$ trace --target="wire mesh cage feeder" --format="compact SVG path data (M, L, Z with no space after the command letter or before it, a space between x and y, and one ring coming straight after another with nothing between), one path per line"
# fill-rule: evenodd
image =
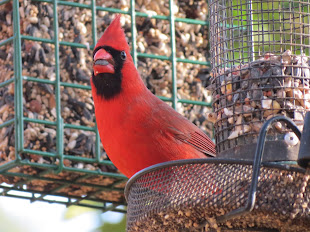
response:
M86 62L91 55L90 45L96 41L97 32L96 19L96 5L95 0L86 4L66 1L33 1L5 0L0 2L0 109L0 191L2 196L6 196L45 202L63 204L67 206L74 205L89 207L109 211L126 213L125 207L126 203L123 191L128 178L117 172L111 161L107 160L100 145L99 135L96 128L90 100L91 96L87 73ZM73 17L77 11L82 15L78 20ZM91 32L86 35L82 30ZM98 11L103 9L98 6ZM119 9L108 9L114 11Z
M121 22L130 46L133 60L147 86L159 97L192 118L197 121L212 134L212 127L205 117L197 118L201 111L211 109L211 95L204 90L208 76L210 63L206 60L207 52L204 48L207 42L206 21L207 4L204 0L197 1L177 0L173 9L173 1L140 1L130 0L118 1L96 0L0 0L0 195L53 203L91 207L107 211L126 212L124 190L128 178L121 174L107 157L101 144L95 121L94 110L91 94L90 80L92 69L92 52L97 40L110 23L116 14L122 14ZM177 77L184 85L178 87ZM209 101L203 101L207 96ZM198 67L203 69L198 72Z
M141 171L129 180L125 192L128 202L127 231L133 231L299 231L310 231L310 200L309 173L309 139L310 113L308 113L310 101L309 71L310 39L310 1L276 0L263 1L259 0L209 0L212 77L213 101L215 135L218 157L204 160L185 160L159 164Z
M310 109L309 86L309 47L310 43L309 36L309 1L272 1L210 1L210 32L212 60L213 86L215 90L213 94L213 105L217 120L214 125L218 156L244 158L249 155L253 158L258 134L263 122L276 115L283 115L291 119L302 129L305 112ZM296 160L299 144L292 134L287 131L282 123L278 122L268 134L268 140L266 144L266 151L264 156L266 160Z

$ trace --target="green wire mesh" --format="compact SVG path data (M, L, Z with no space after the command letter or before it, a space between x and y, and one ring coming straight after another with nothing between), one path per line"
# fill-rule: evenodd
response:
M124 28L132 49L133 59L143 77L150 75L155 79L161 74L155 73L145 73L146 67L139 61L152 60L163 61L169 68L160 73L165 76L170 76L168 94L161 94L160 86L154 80L153 92L164 101L170 102L175 109L183 108L183 113L193 121L199 123L212 136L212 126L203 115L205 109L210 110L210 100L202 94L192 97L180 92L178 72L180 65L189 65L189 69L209 67L209 62L205 59L208 55L205 43L200 43L199 53L202 58L196 59L191 52L180 53L176 38L182 38L182 31L178 30L181 24L194 29L202 41L207 41L206 34L208 23L202 15L206 16L207 12L200 12L202 5L196 5L196 16L192 16L194 11L184 11L179 18L172 13L175 9L172 0L165 1L165 14L153 14L148 10L142 12L141 1L130 0L129 6L115 7L117 3L100 0L87 0L78 2L50 0L16 1L2 0L0 4L0 22L10 22L6 24L2 23L0 29L3 33L0 38L0 59L2 68L0 82L0 113L1 117L0 128L0 191L2 195L46 202L85 206L121 212L126 212L118 205L126 205L123 193L127 178L118 172L106 155L101 145L94 118L90 92L89 80L91 72L91 53L97 39L111 20L114 13L119 13L129 17L130 24ZM137 20L145 19L166 25L169 54L163 54L156 52L142 51L137 39L143 29L137 27ZM190 88L206 87L206 73L194 73L197 80L191 80ZM68 73L62 68L74 62L80 60L76 67ZM85 113L85 109L90 109L85 117L75 122L73 114ZM81 38L77 29L82 30L87 27L92 29ZM180 8L189 5L188 1L178 0ZM76 149L78 141L86 146L85 150ZM87 23L83 26L75 17L84 18ZM48 114L40 115L41 107L46 107ZM2 58L6 50L15 55ZM76 28L70 28L69 20L74 20ZM145 25L145 30L149 30L156 25ZM69 79L68 74L74 75L76 80ZM39 31L30 25L40 26ZM193 108L198 112L193 117ZM203 77L204 83L200 80L197 76ZM37 98L45 104L38 104ZM38 87L42 89L41 93L37 91ZM25 21L30 21L28 27ZM29 100L26 96L33 96ZM83 99L78 102L77 97ZM40 15L37 18L31 15ZM72 8L74 13L70 15Z

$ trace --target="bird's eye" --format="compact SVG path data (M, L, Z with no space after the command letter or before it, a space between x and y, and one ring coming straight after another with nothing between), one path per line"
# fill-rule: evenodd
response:
M126 60L126 58L127 56L125 51L121 51L121 52L120 56L122 60Z

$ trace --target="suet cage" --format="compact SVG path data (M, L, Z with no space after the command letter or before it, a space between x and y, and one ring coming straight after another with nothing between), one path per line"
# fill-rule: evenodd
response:
M0 0L0 165L1 195L28 199L32 201L41 201L98 208L104 211L111 210L119 212L127 212L122 206L127 204L124 195L124 188L128 178L118 172L106 155L101 145L95 121L89 82L92 70L92 50L98 39L116 14L122 14L122 24L132 50L133 59L147 86L155 94L196 123L210 135L212 135L212 124L207 121L205 115L211 108L211 94L205 90L209 80L209 67L207 47L207 2L180 0L173 4L172 0L147 1L141 0L120 1L92 0L71 1L49 0Z
M309 0L298 1L292 0L209 0L211 68L211 88L213 92L212 102L214 112L209 116L214 122L215 139L218 157L204 160L184 160L155 165L139 172L128 183L125 191L128 202L127 226L129 231L283 231L309 231L310 206L309 167L309 122L310 118L309 107L310 100L309 73L309 48L310 4Z

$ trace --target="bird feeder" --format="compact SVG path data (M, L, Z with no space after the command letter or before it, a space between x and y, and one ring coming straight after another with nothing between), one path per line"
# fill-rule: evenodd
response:
M206 58L207 51L203 49L207 41L206 26L206 17L207 7L205 1L195 1L189 4L184 0L178 1L174 13L170 15L172 8L167 1L120 1L94 0L68 1L46 0L0 0L0 195L45 202L84 206L126 213L124 188L128 179L118 171L108 158L101 144L96 125L89 81L92 73L92 56L94 45L116 14L122 14L121 22L131 47L133 60L146 84L151 91L186 115L206 129L206 123L212 135L212 127L206 120L201 111L210 110L212 101L204 101L205 97L210 98L205 89L208 69L198 73L198 68L209 66ZM177 76L181 84L176 83Z
M90 87L87 83L91 73L87 63L91 63L91 52L89 46L96 38L96 22L91 23L91 15L96 16L96 5L77 4L65 1L61 5L56 1L7 1L0 1L1 17L0 60L1 64L0 85L0 139L0 187L1 195L39 201L83 206L126 213L125 207L117 208L126 204L123 191L127 178L117 171L100 146L100 140L95 124L91 99ZM78 20L73 17L78 11L85 16ZM86 35L87 31L95 32Z
M182 160L155 165L141 171L128 181L125 192L128 202L127 231L289 231L309 231L310 225L309 150L309 112L309 94L310 16L309 1L277 0L263 1L257 0L234 1L230 0L209 0L212 79L214 119L215 135L218 157L202 160Z
M310 74L309 60L310 44L309 35L310 23L310 13L307 7L308 1L281 1L277 0L265 1L210 1L210 34L212 59L213 89L213 105L216 121L214 125L218 156L247 159L253 159L259 132L264 122L277 115L283 115L293 120L301 131L305 114L310 108L310 88L309 84ZM264 159L270 161L281 160L296 160L299 147L299 142L295 135L288 130L282 122L278 122L273 125L273 129L268 132Z

